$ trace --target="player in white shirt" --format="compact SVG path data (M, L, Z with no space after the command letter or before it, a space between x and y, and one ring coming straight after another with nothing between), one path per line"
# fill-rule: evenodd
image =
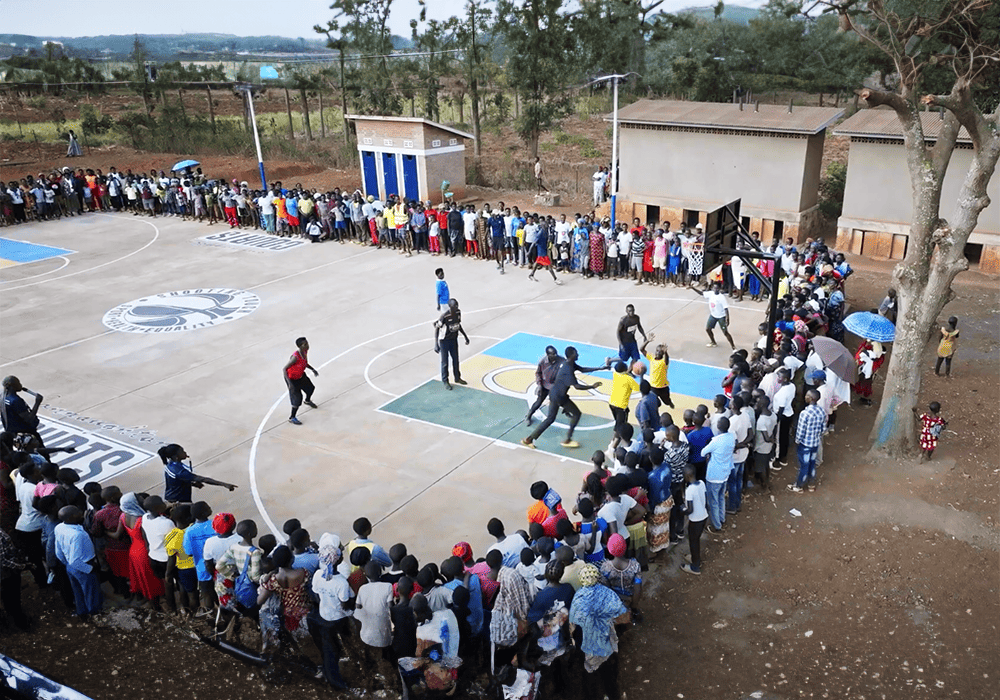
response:
M719 326L734 351L736 350L734 341L729 331L729 325L730 319L728 302L725 295L721 294L721 286L720 282L715 282L710 290L703 293L697 291L707 299L709 307L709 315L706 326L706 332L710 340L707 347L717 347L713 332L715 325Z

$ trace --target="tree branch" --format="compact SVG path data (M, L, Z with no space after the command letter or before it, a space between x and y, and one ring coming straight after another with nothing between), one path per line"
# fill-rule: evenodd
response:
M888 106L902 116L902 113L908 113L909 109L908 102L899 94L894 92L875 90L868 87L856 92L870 107Z

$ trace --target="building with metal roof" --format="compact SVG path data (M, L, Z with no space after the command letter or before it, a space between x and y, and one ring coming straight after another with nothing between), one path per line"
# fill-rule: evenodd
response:
M842 215L838 220L837 248L875 258L902 259L906 254L912 210L912 194L901 125L895 112L886 108L862 109L835 128L834 134L851 137L850 150ZM971 262L985 272L1000 273L1000 178L995 173L987 189L992 204L982 212L965 252ZM947 172L942 190L942 216L952 220L961 188L972 161L973 154L970 135L962 128ZM944 124L943 115L937 111L920 113L926 140L936 141Z
M760 232L765 243L775 237L799 240L814 234L818 218L818 189L826 129L844 114L840 108L693 102L666 100L641 100L619 110L620 136L618 218L625 221L636 217L647 223L671 221L671 225L704 223L708 213L733 200L742 199L741 213L745 227Z
M475 138L470 134L423 118L357 115L346 115L355 123L364 193L383 200L390 194L404 196L408 199L441 203L446 190L459 199L464 197L466 181L464 154L466 141Z

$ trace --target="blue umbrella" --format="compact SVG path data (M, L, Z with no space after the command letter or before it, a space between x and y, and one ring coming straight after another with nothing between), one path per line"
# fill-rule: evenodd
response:
M187 168L195 167L200 165L200 162L193 160L184 160L175 164L172 169L172 172L183 170Z
M859 337L878 342L892 342L895 337L895 325L888 319L878 314L870 312L856 312L844 318L843 323L845 328Z

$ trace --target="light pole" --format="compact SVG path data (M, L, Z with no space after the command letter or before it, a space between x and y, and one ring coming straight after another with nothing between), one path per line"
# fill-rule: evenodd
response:
M241 85L236 88L244 93L247 100L258 160L259 171L262 183L263 190L267 190L267 185L259 136L255 115L252 93L253 85Z
M612 74L596 78L586 85L593 85L611 80L613 87L613 132L610 199L611 205L611 227L613 232L616 225L616 203L618 180L618 90L619 81L624 79L631 75L641 77L638 73L631 72L624 74Z

